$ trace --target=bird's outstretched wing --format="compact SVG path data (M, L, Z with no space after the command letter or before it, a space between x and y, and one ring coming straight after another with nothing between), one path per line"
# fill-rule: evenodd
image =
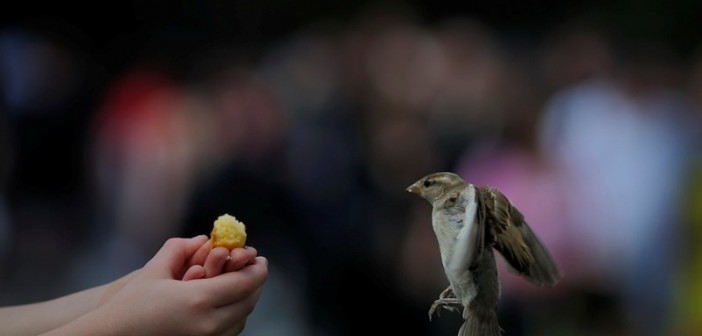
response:
M514 271L536 285L545 286L553 286L560 278L558 269L548 251L533 232L518 209L516 209L502 193L490 186L478 187L478 197L480 204L486 210L481 214L485 216L482 220L485 224L488 237L491 241L492 245L505 259Z

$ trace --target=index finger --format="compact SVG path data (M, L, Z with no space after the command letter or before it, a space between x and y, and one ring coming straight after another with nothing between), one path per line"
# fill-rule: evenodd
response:
M210 252L211 248L211 240L208 239L191 257L189 260L189 266L198 265L204 265L206 259Z

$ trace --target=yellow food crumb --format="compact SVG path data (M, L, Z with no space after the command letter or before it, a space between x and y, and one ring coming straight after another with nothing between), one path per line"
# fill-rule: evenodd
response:
M230 250L244 246L247 237L245 225L234 217L228 214L220 215L214 222L214 225L210 236L212 243L212 248L218 247L220 246L228 248Z

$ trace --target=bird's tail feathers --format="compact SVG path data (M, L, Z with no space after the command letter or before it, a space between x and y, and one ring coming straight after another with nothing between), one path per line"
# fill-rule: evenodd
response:
M469 316L467 317L459 330L458 336L502 336L502 330L499 325L496 314L489 314L481 317L475 316Z

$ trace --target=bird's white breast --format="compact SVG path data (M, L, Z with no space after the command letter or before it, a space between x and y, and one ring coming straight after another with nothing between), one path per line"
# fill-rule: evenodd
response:
M461 273L466 271L476 256L475 249L477 244L476 240L479 230L476 218L477 205L476 198L476 190L474 186L469 184L466 189L461 198L461 206L464 210L462 218L463 225L459 230L456 237L456 242L454 246L448 267L450 272L454 272L454 276L460 276Z
M447 277L454 287L459 283L469 279L468 267L472 262L475 255L475 247L478 230L476 219L477 206L476 197L476 189L473 185L469 184L461 194L455 205L447 208L439 209L433 212L432 221L435 233L439 242L440 251L443 265ZM454 288L454 291L459 290L459 288Z

